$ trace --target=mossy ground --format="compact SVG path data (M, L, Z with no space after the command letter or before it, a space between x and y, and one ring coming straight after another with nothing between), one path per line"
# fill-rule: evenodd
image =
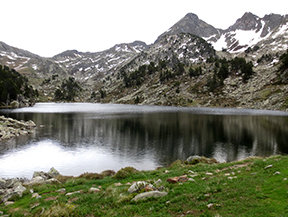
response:
M15 204L7 206L0 204L0 211L11 216L122 216L288 216L288 167L288 156L275 156L268 158L252 158L237 162L216 164L210 164L200 163L193 165L186 164L178 161L168 168L162 168L152 171L132 171L130 167L124 176L107 176L101 179L97 175L90 176L86 175L81 177L61 177L62 184L44 185L33 186L26 190L21 198L17 197L13 198ZM127 191L133 181L140 181L144 180L153 183L159 179L163 181L159 184L164 186L169 195L159 198L150 198L142 201L130 202L135 194L130 195ZM170 184L166 181L169 177L185 175L196 180L183 183ZM31 189L40 194L41 198L31 198ZM88 190L92 187L97 187L102 190L94 194ZM65 193L57 192L60 188L66 188ZM81 191L70 196L64 194L77 191ZM274 165L266 170L267 165ZM117 187L115 183L123 184Z

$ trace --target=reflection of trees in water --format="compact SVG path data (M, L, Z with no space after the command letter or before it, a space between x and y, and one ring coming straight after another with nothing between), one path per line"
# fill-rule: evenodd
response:
M256 155L267 156L277 152L288 153L288 148L286 144L288 140L288 128L287 117L263 116L242 116L220 115L198 115L178 112L180 113L155 113L141 114L130 116L95 117L91 114L72 113L68 114L26 114L39 125L44 124L44 128L38 128L38 132L43 136L51 136L55 139L59 140L64 144L71 147L79 145L91 145L102 146L111 150L111 152L128 157L134 156L140 159L148 154L156 156L160 164L170 163L177 159L184 159L191 155L203 155L209 157L215 156L224 150L225 154L225 160L230 161L251 155ZM26 116L16 118L27 119ZM25 115L21 113L17 115Z

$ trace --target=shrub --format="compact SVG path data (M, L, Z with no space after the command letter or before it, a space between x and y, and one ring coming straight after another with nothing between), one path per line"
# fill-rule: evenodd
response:
M105 177L107 176L111 176L115 175L115 171L113 170L106 170L102 172L101 171L101 175Z
M128 177L129 175L134 174L139 171L132 167L126 167L121 169L114 175L115 180L116 179L123 179Z
M103 175L96 173L84 173L80 175L79 178L83 178L92 180L95 179L103 179Z

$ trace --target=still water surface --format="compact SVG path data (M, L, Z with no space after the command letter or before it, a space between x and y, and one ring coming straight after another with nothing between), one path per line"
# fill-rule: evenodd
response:
M147 170L162 166L166 166L178 159L184 160L191 155L197 155L215 158L219 161L232 161L242 159L251 156L266 156L288 153L288 114L284 112L277 112L258 110L208 108L183 108L156 106L147 106L77 103L39 103L32 107L9 110L0 110L0 114L21 120L33 120L37 125L37 129L33 135L18 137L0 144L0 177L4 178L15 177L24 177L31 178L34 171L47 171L54 166L61 174L77 176L85 172L101 172L108 169L118 170L127 166L132 166L140 170Z

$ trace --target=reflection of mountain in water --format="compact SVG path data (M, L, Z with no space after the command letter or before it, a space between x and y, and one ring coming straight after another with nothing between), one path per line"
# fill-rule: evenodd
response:
M32 114L17 114L17 119L33 119L38 126L45 125L43 128L39 128L35 136L52 138L60 141L63 145L71 147L82 146L101 146L109 150L115 155L120 155L126 158L136 158L140 159L146 155L154 155L160 165L166 165L177 159L184 159L191 155L201 155L209 157L214 157L219 160L232 161L253 155L262 156L267 156L279 153L288 153L288 146L285 144L288 139L288 118L276 116L254 116L214 115L196 114L177 112L169 113L143 113L131 115L105 115L101 116L89 113L73 113L55 114L51 113L45 114L38 113Z

